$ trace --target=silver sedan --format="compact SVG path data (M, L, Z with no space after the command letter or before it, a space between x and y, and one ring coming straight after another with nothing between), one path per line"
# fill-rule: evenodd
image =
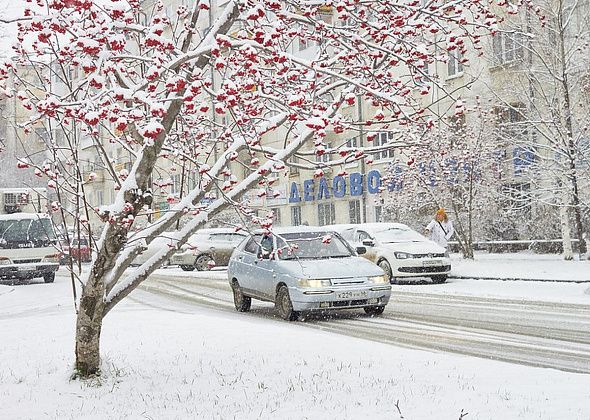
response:
M259 232L241 243L233 253L228 266L228 277L233 293L236 310L244 312L249 310L252 298L275 303L275 307L281 317L286 320L295 320L301 312L340 309L363 308L367 314L380 315L390 299L391 287L382 269L356 254L367 250L360 246L356 251L336 233L321 228L305 227L290 228L274 229L272 233Z

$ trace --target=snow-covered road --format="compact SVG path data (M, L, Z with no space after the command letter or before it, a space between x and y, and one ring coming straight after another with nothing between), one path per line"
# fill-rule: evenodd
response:
M393 298L382 317L376 318L367 317L362 311L343 311L323 316L310 316L299 326L319 329L394 345L465 354L485 358L583 373L590 373L590 304L505 297L475 296L455 293L444 294L438 286L434 293L410 287L395 287ZM142 291L131 295L132 299L151 305L164 296L186 304L202 305L224 311L234 311L230 289L222 273L212 273L213 278L169 273L156 273L141 286ZM254 301L250 316L275 319L272 304Z

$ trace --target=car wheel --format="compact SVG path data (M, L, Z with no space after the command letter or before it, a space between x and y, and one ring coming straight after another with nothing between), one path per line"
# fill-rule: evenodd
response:
M192 271L196 268L194 266L190 265L180 265L180 268L184 271Z
M384 271L386 276L391 284L396 284L397 280L393 277L392 273L392 269L388 261L384 259L377 264Z
M209 261L213 260L213 259L210 255L206 254L202 254L197 257L195 261L194 266L198 271L208 271L210 270L210 266L208 265Z
M431 278L433 283L436 284L440 284L445 283L447 279L447 275L439 275L437 276L432 276Z
M48 273L43 275L43 278L45 283L53 283L55 278L55 274L53 271L52 273Z
M281 318L288 321L295 321L298 317L298 312L294 311L287 287L283 285L279 289L276 296L275 307Z
M251 305L251 297L244 295L239 284L237 280L233 280L232 285L231 284L233 296L235 308L238 312L249 312Z
M379 305L381 306L368 306L363 308L366 314L376 316L380 315L384 312L385 306L383 305Z

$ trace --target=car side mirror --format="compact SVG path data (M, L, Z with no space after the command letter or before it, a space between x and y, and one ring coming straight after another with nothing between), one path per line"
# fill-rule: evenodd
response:
M374 240L370 239L365 239L367 240L363 240L362 242L364 246L373 247L375 245Z
M356 247L356 251L358 255L361 255L366 253L367 252L366 247L362 246L364 247Z

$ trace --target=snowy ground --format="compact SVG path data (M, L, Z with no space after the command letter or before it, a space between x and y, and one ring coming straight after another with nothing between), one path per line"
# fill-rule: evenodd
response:
M104 375L101 379L84 383L69 380L73 359L74 316L69 281L59 276L54 284L0 285L0 419L77 418L184 419L189 418L252 419L357 418L460 419L462 409L469 414L463 419L590 419L590 389L588 376L545 369L526 367L462 356L400 348L306 328L304 323L286 323L275 319L223 312L152 298L145 305L129 299L117 307L105 320L102 345ZM589 284L489 281L456 279L445 285L415 285L395 286L441 293L468 293L494 296L503 295L533 299L554 299L590 303L590 296L584 293ZM200 275L170 268L160 271L175 275ZM503 257L497 267L511 267ZM131 295L147 300L140 290ZM212 273L215 278L223 278L224 272ZM578 274L585 273L585 267L580 266Z
M590 260L576 261L564 261L560 255L527 253L489 254L485 252L477 252L474 260L463 260L459 254L452 255L452 275L456 277L478 277L508 279L526 279L565 282L590 282Z

